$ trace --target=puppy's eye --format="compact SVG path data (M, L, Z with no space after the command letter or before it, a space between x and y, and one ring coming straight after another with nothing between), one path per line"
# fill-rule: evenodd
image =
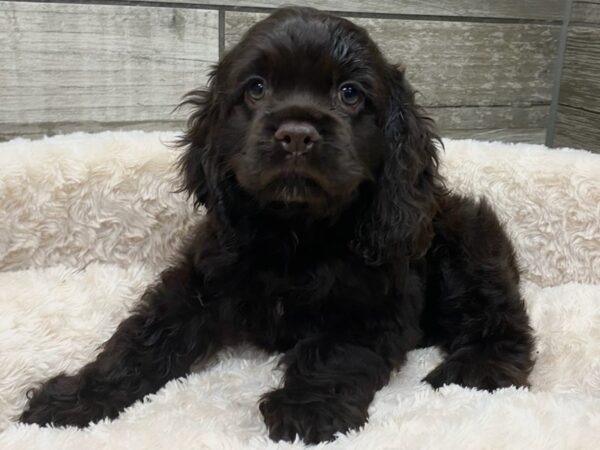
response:
M252 80L249 83L246 91L248 95L252 100L256 101L260 100L264 97L266 89L266 85L265 81L261 78L256 78Z
M361 101L362 97L361 93L358 88L354 85L350 83L345 83L340 86L339 91L339 97L341 101L345 104L349 106L356 106Z

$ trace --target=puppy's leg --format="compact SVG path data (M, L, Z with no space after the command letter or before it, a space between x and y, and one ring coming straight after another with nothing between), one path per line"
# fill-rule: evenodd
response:
M377 391L387 383L393 366L373 350L365 346L347 343L338 343L327 338L314 338L300 342L284 356L282 362L286 367L283 387L275 390L264 395L260 403L260 409L269 430L269 437L276 441L282 440L293 441L297 435L307 443L311 444L334 439L335 433L357 428L364 424L368 417L368 407Z
M430 265L434 268L429 276L428 285L434 287L429 291L426 308L423 317L423 328L430 341L439 345L448 353L446 360L426 376L425 380L435 388L451 383L487 390L510 386L528 386L528 377L533 365L532 353L533 339L524 303L520 296L518 286L519 276L512 248L493 211L483 202L479 204L459 198L452 198L451 204L446 206L444 221L439 226L437 239L429 256Z
M187 263L162 272L160 283L146 291L141 302L132 315L120 324L115 333L103 346L103 350L94 361L86 365L75 375L61 374L47 381L31 395L29 405L20 418L21 422L28 423L83 426L106 417L114 418L125 408L146 395L156 391L171 379L182 376L187 373L192 363L199 357L209 357L218 346L215 318L208 307L203 307L198 297L197 288L198 280Z

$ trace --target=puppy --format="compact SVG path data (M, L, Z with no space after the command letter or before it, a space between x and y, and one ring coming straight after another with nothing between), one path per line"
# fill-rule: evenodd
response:
M162 387L169 380L186 375L195 361L206 361L223 347L247 342L271 352L281 352L285 373L280 387L262 397L259 407L272 440L293 440L298 434L307 444L334 439L335 434L363 426L373 397L405 361L407 352L419 346L438 345L447 358L423 379L435 388L451 383L489 391L508 386L525 386L532 366L532 334L518 285L519 275L512 246L489 205L448 193L438 173L437 138L402 71L387 62L363 28L343 19L308 8L285 8L256 24L214 69L207 89L190 92L186 102L194 108L181 144L184 149L180 161L183 188L208 212L180 251L178 262L163 272L156 284L146 291L133 314L120 324L95 360L73 375L60 374L30 393L30 403L19 420L28 423L83 426L106 417L115 418L127 406Z

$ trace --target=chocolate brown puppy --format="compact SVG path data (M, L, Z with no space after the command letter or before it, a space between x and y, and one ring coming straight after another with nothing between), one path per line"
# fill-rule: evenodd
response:
M308 444L334 439L336 433L360 427L368 420L368 408L375 394L403 364L408 351L422 345L440 345L447 358L424 379L435 388L450 383L486 390L525 385L532 366L532 335L518 285L519 279L513 248L489 204L449 194L438 172L437 155L439 144L432 122L415 102L413 90L402 71L387 61L364 29L344 19L309 8L285 8L253 26L214 68L207 88L189 93L186 102L193 107L180 161L183 188L208 212L179 252L179 258L142 297L134 313L120 324L97 358L75 374L55 376L30 393L30 402L20 421L28 423L83 426L106 417L115 418L127 406L162 387L169 380L186 375L195 361L208 361L222 347L248 342L268 351L282 353L283 381L278 389L265 393L258 406L273 440L293 440L297 434Z

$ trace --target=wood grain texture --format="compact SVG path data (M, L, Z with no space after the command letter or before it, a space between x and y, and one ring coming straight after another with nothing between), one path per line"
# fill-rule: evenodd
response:
M547 20L562 20L565 0L298 0L292 1L260 0L155 0L162 3L187 3L205 5L215 5L233 7L272 8L292 4L303 6L309 6L331 11L388 14L399 14L426 15L456 17L466 16L473 17L500 18L538 19Z
M551 93L553 60L558 46L559 28L554 26L538 25L435 22L395 21L368 19L360 19L359 24L365 26L390 60L403 63L407 68L407 75L421 92L424 104L459 105L497 105L550 103Z
M532 106L469 106L447 107L427 107L428 114L432 116L441 129L469 129L473 130L500 129L523 129L527 128L536 129L545 128L548 116L548 105L534 105Z
M427 107L427 114L435 121L436 127L441 136L452 138L465 138L485 140L494 140L508 142L522 142L543 144L545 139L545 130L549 109L547 105L521 106L465 106L449 107L431 106Z
M428 107L427 112L434 119L441 134L446 137L479 139L484 140L496 140L508 142L525 142L542 144L545 139L545 130L549 109L547 105L521 106L502 106L490 107L486 106L440 107Z
M36 130L51 134L81 125L81 129L100 129L139 124L139 128L157 129L163 121L179 121L183 115L171 115L173 108L185 92L205 83L208 67L218 59L218 12L195 9L185 11L169 8L37 3L2 2L0 9L0 86L0 135L37 134Z
M528 128L522 129L516 128L514 129L500 129L478 130L448 130L442 135L447 138L460 139L472 139L486 141L497 141L513 143L519 143L544 144L547 129L543 128L532 129Z
M556 134L554 145L556 147L568 147L585 149L600 153L600 112L584 110L564 104L559 106L557 117Z
M442 137L493 141L516 142L543 144L545 140L549 109L549 105L532 105L528 106L483 106L427 107L427 111L430 117L435 121L437 130Z
M578 26L569 28L562 74L556 128L555 145L569 145L569 142L578 147L600 151L600 27L582 27Z
M142 131L183 131L185 128L186 120L183 119L179 120L140 121L92 122L83 121L71 122L24 123L8 123L0 125L0 141L5 141L20 137L32 139L59 134L65 134L84 131L82 132L91 133L106 131L127 131L131 130Z
M571 23L587 23L600 24L600 0L574 0L572 7L571 19Z
M594 111L600 112L600 28L580 27L571 27L568 34L565 54L559 103L576 106Z

